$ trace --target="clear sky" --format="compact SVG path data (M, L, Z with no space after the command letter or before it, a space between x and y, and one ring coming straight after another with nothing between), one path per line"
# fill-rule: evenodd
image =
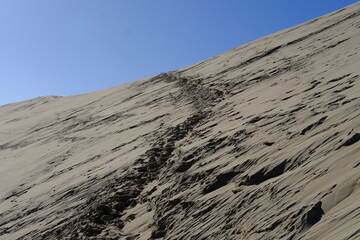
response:
M296 25L357 2L348 0L179 0L0 0L0 105L46 95L55 95L66 96L100 90L134 80L187 66L282 29Z

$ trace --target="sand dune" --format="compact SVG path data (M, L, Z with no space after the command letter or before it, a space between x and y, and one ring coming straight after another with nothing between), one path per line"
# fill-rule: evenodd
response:
M48 96L6 105L0 108L0 239L253 239L312 239L341 240L360 239L360 4L359 3L292 28L278 32L188 67L97 92L69 97Z

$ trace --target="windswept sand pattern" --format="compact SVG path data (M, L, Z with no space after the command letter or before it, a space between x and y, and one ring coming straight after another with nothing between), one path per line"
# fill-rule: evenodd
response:
M303 240L307 239L348 240L360 239L360 3L286 30L281 31L188 67L98 92L69 97L43 97L0 107L0 188L0 239L174 239L270 239Z

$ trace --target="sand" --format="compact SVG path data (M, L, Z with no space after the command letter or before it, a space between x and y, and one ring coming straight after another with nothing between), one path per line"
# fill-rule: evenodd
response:
M346 8L295 27L278 32L188 67L97 92L69 97L48 96L0 106L0 239L260 239L322 239L331 240L360 239L360 2Z

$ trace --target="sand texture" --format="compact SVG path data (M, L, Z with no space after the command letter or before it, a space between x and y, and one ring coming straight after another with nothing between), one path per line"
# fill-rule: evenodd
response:
M209 239L265 240L269 239L296 240L360 240L360 2L346 8L292 28L278 32L188 67L97 92L69 97L43 97L6 105L0 107L0 239L142 239L202 240Z

